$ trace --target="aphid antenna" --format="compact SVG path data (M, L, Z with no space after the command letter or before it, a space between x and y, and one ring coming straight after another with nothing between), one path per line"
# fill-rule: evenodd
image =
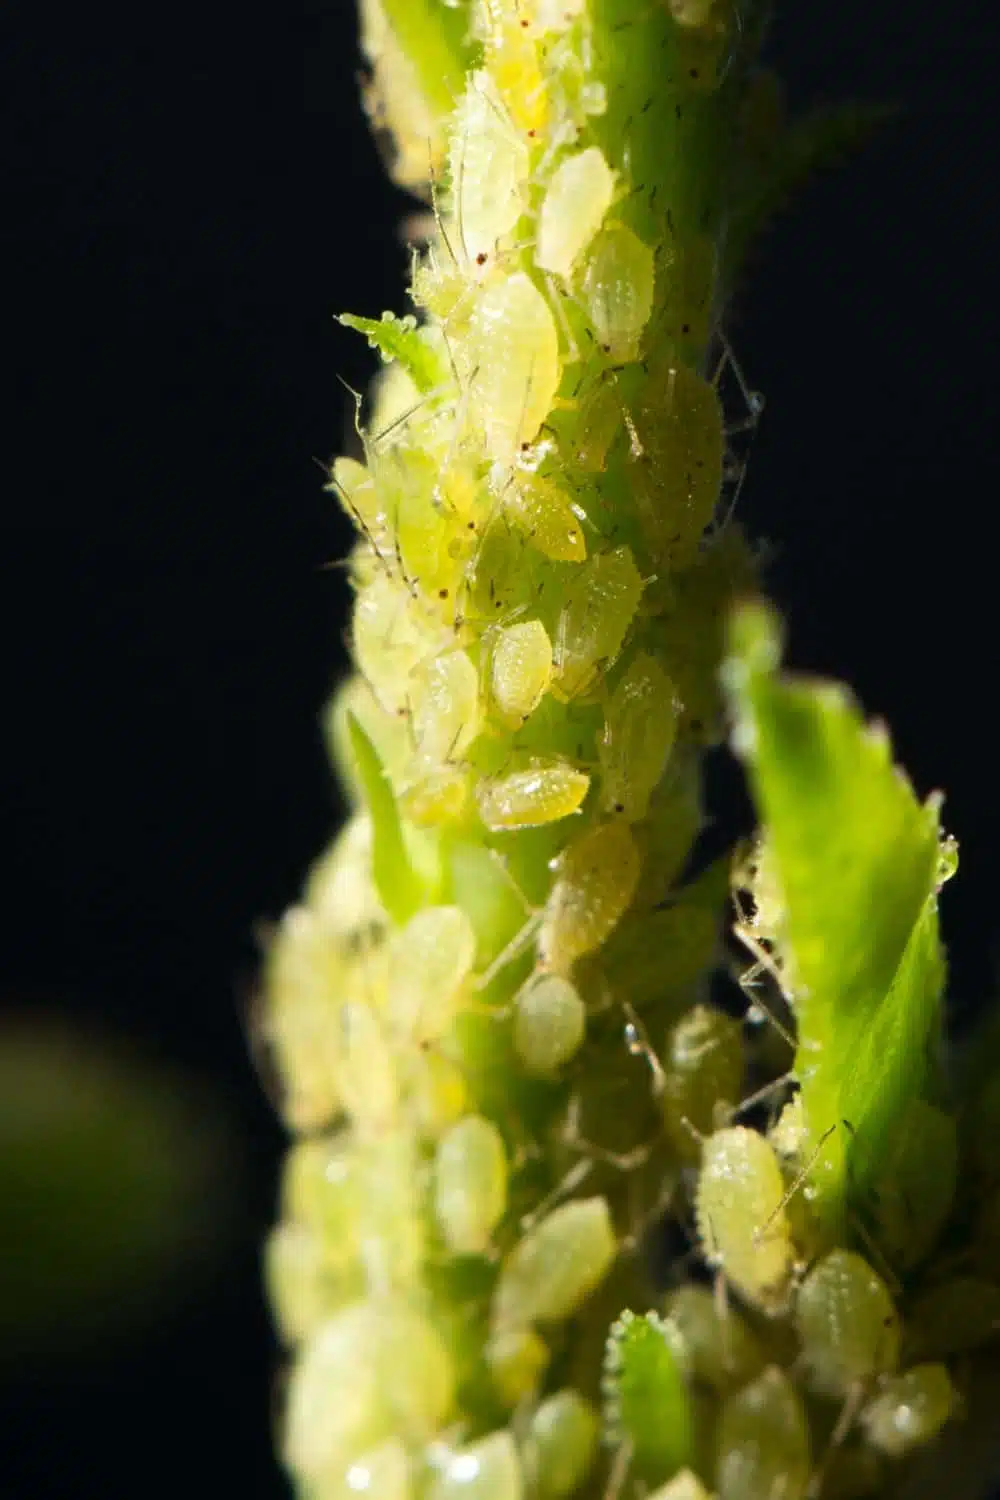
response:
M773 1222L804 1184L813 1168L826 1143L838 1128L834 1123L824 1131L808 1160L797 1173L789 1186L763 1224L755 1228L752 1237L755 1245L759 1245Z
M633 1446L630 1440L618 1447L613 1458L606 1487L604 1491L603 1500L619 1500L627 1479L633 1455Z
M735 1122L740 1115L759 1104L764 1102L797 1081L794 1072L790 1070L756 1090L737 1104L726 1113L726 1124L730 1125Z
M901 1281L878 1244L856 1212L848 1210L848 1222L895 1298L902 1296L904 1289Z
M479 991L485 990L492 982L496 975L523 953L534 938L541 923L542 911L533 911L522 927L491 962L483 972L474 978L473 987Z
M627 1049L632 1056L642 1056L648 1065L652 1076L654 1097L659 1098L665 1090L666 1082L664 1070L648 1038L648 1032L629 1001L622 999L621 1006L626 1018L624 1038Z
M568 1171L559 1182L529 1214L523 1215L519 1222L522 1232L529 1232L554 1206L581 1186L593 1169L594 1159L582 1156Z

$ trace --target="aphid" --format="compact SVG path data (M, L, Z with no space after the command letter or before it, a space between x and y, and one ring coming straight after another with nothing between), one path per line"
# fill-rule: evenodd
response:
M648 1500L710 1500L709 1493L698 1477L691 1469L685 1468L680 1471L664 1485L660 1486L648 1496Z
M581 1306L606 1275L615 1258L617 1248L607 1202L602 1196L563 1203L533 1225L509 1253L502 1267L493 1296L491 1319L496 1330L565 1321Z
M505 831L544 825L571 815L579 810L587 794L590 783L590 777L562 760L533 758L529 765L501 776L486 778L479 782L476 789L477 806L484 825L492 831Z
M353 1162L357 1191L356 1245L368 1286L382 1297L392 1289L411 1296L420 1285L426 1238L419 1171L420 1157L418 1139L407 1123L359 1142Z
M689 1378L721 1394L745 1384L760 1373L765 1363L764 1350L756 1335L728 1299L721 1299L708 1288L691 1283L680 1287L669 1295L665 1304L666 1321Z
M681 1159L696 1164L701 1152L698 1134L710 1134L723 1114L739 1101L744 1069L742 1030L740 1023L721 1013L702 1005L695 1005L670 1031L664 1056L663 1086L661 1102L667 1134Z
M458 1009L466 981L472 970L476 949L475 935L464 911L459 906L431 906L417 912L403 928L393 936L390 944L387 989L389 1018L399 1033L421 1043L434 1042L447 1032Z
M408 820L417 826L423 828L459 823L465 815L469 799L469 774L461 770L444 768L421 778L407 787L400 799L400 804Z
M461 250L471 266L480 255L491 256L500 240L514 229L524 209L524 192L530 169L528 148L514 125L490 75L483 69L472 74L455 116L450 146L450 173L453 202L458 224Z
M396 1121L400 1103L400 1084L395 1052L380 1020L370 1005L361 1001L349 1000L340 1007L341 1102L360 1133L377 1133L387 1130Z
M436 1141L464 1115L469 1106L469 1090L464 1072L458 1064L438 1047L427 1047L407 1050L403 1064L406 1110L419 1134L426 1140Z
M488 1249L492 1233L506 1210L508 1168L505 1144L496 1126L482 1116L473 1114L456 1123L439 1142L434 1163L434 1204L437 1220L448 1248L457 1255L482 1254Z
M594 238L611 204L614 190L614 176L601 150L596 145L562 159L550 180L539 212L536 262L541 268L569 280L575 264Z
M668 1478L692 1461L694 1442L693 1419L690 1396L683 1375L683 1368L669 1328L653 1311L639 1317L627 1310L612 1326L607 1343L602 1383L608 1432L618 1444L627 1446L634 1467L643 1480L655 1484Z
M484 1361L489 1370L494 1388L505 1405L512 1408L537 1391L551 1358L551 1352L545 1340L531 1327L500 1329L487 1339L484 1351Z
M617 436L624 429L624 417L622 403L610 376L606 376L593 385L580 399L579 416L574 428L574 444L572 455L579 467L589 473L599 473L604 471L610 450Z
M643 398L632 413L634 432L632 447L633 474L645 500L642 516L652 542L666 554L674 568L682 566L695 556L702 534L711 521L721 493L725 446L722 411L715 387L690 367L678 362L651 372L644 386Z
M371 471L363 464L351 458L339 457L332 466L330 488L337 494L348 513L365 536L378 556L387 560L391 555L392 545L387 515Z
M539 946L543 961L556 973L567 975L577 959L599 947L611 933L630 904L640 876L640 855L628 826L619 820L595 825L570 843L559 858L555 879L541 919Z
M410 593L403 583L380 573L373 578L357 597L353 621L353 644L358 665L383 708L391 715L407 712L413 688L412 675L415 668L433 651L434 643L416 609Z
M450 1413L455 1390L450 1358L432 1324L401 1299L387 1299L378 1303L358 1302L333 1316L307 1343L289 1378L285 1426L285 1458L291 1469L304 1480L316 1484L337 1482L360 1455L396 1434L415 1440L430 1438Z
M552 406L561 376L558 330L548 303L525 272L516 272L485 287L477 301L466 352L470 372L472 417L482 432L487 456L503 471L510 469L523 447L535 439Z
M522 1500L524 1490L520 1459L511 1433L503 1429L453 1452L429 1486L426 1500Z
M781 1369L771 1366L746 1387L728 1397L722 1406L716 1440L716 1489L720 1500L803 1500L810 1482L811 1458L809 1431L804 1406L798 1393Z
M847 1397L855 1387L868 1385L880 1375L892 1373L898 1364L900 1347L900 1325L892 1297L884 1281L858 1253L838 1248L830 1252L812 1268L799 1289L796 1301L796 1320L803 1347L803 1358L817 1391L832 1396Z
M605 710L605 726L598 745L602 769L602 799L605 810L623 814L630 823L645 819L652 794L663 774L675 740L679 706L676 701L672 683L655 657L641 651L632 660L612 693Z
M720 1270L729 1284L765 1313L776 1314L786 1310L796 1255L785 1210L786 1187L774 1150L763 1136L745 1127L737 1126L714 1132L704 1143L696 1200L697 1223L706 1259Z
M901 1118L885 1151L884 1167L879 1174L867 1207L871 1228L879 1246L895 1269L904 1271L914 1268L928 1255L946 1223L953 1200L958 1169L958 1144L956 1123L950 1115L920 1099L914 1099Z
M607 224L595 237L582 264L579 276L579 294L600 346L616 365L638 360L642 335L652 313L655 275L654 252L627 225Z
M499 0L483 0L482 8L485 34L485 61L514 122L527 136L536 136L545 126L549 111L545 78L539 63L538 49L528 7L522 5L510 6Z
M956 1393L945 1365L928 1363L916 1366L885 1381L874 1398L861 1414L860 1420L869 1442L892 1458L899 1458L934 1438L949 1419L956 1407Z
M346 1493L352 1496L357 1493L385 1500L412 1500L413 1494L409 1462L405 1447L398 1439L393 1438L358 1457L349 1467L345 1477Z
M346 975L346 964L340 948L310 910L293 907L283 919L269 947L267 957L265 1035L273 1051L280 1079L286 1092L281 1108L286 1121L295 1130L317 1129L330 1123L340 1106L339 1002Z
M593 1406L575 1390L561 1390L543 1401L532 1414L524 1446L525 1467L536 1494L543 1500L562 1500L574 1494L590 1472L597 1454L599 1433L598 1415Z
M517 623L498 631L490 657L490 690L494 709L508 728L519 728L539 704L550 683L553 669L552 646L544 625L537 619Z
M602 671L617 658L637 611L643 590L643 582L629 548L622 546L612 551L597 554L581 567L569 583L559 621L555 651L556 673L554 685L565 700L578 697L590 690Z
M479 731L480 723L478 673L465 651L453 650L431 659L412 687L414 699L413 728L418 754L426 766L436 768L446 763L460 762Z
M524 470L519 465L504 492L504 513L544 556L557 561L583 562L587 554L586 543L580 521L570 497L556 481Z
M364 90L365 108L376 129L387 134L393 142L389 167L393 179L402 187L419 192L425 188L429 174L440 170L445 151L444 124L447 114L446 108L437 108L427 97L421 87L410 60L400 45L386 17L382 0L362 0L360 7L360 46L371 67L371 78Z
M531 977L516 994L514 1004L514 1047L529 1073L541 1076L552 1075L575 1055L583 1041L586 1028L586 1009L576 987L561 975L542 973Z
M343 1289L330 1276L324 1260L322 1243L315 1232L301 1223L284 1222L275 1226L268 1235L264 1253L264 1274L267 1290L282 1341L287 1347L300 1343L333 1314L344 1301ZM362 1288L359 1284L348 1295L358 1296Z
M904 1349L907 1358L936 1359L967 1354L1000 1336L1000 1288L993 1282L974 1276L957 1276L927 1288L907 1308Z

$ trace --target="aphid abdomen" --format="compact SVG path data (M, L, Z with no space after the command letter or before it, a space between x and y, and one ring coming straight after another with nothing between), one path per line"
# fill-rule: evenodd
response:
M704 1143L696 1200L698 1227L706 1257L747 1300L770 1314L785 1310L795 1255L784 1205L785 1185L775 1153L765 1138L748 1128L737 1126L715 1132Z

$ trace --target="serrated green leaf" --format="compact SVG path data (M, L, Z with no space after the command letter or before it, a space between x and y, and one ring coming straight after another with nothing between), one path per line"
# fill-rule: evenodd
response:
M652 1312L641 1318L627 1311L614 1325L609 1336L605 1361L604 1384L607 1429L614 1442L630 1444L635 1471L652 1484L662 1483L691 1461L694 1445L694 1430L690 1396L665 1322Z
M372 875L382 904L395 922L403 925L421 905L425 897L424 886L410 858L395 797L375 747L356 717L349 713L347 717L350 743L372 825Z
M377 350L386 362L397 361L408 373L420 394L429 393L443 382L446 372L443 363L421 332L412 316L397 317L390 312L385 312L380 321L345 313L337 318L341 324L365 335L371 347Z
M867 1193L893 1126L924 1085L930 1039L939 1022L945 964L939 940L936 901L939 870L939 798L920 804L905 776L893 765L888 737L880 725L866 725L850 694L839 685L777 675L780 641L777 623L764 605L750 604L736 612L724 677L735 721L734 746L746 762L759 815L773 860L784 907L782 945L800 1035L796 1064L807 1122L819 1151L812 1173L820 1214L836 1220L847 1192Z

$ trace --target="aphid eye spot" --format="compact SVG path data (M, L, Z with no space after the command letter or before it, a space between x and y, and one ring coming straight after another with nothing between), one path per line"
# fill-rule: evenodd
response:
M476 256L476 264L481 266L486 264L488 257L486 251L480 251Z

